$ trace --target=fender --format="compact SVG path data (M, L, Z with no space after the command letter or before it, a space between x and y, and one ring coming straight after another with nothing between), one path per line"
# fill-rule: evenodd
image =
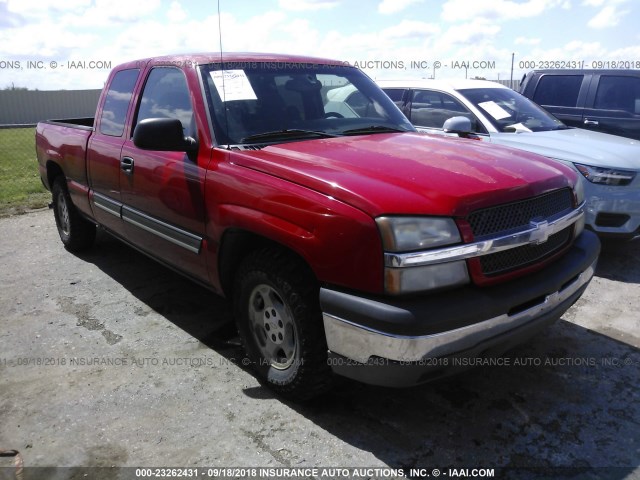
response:
M381 240L374 221L371 216L356 208L327 195L278 177L242 167L229 162L217 163L207 174L205 190L209 263L212 283L220 287L219 256L223 238L228 231L239 230L280 245L297 254L309 265L320 282L376 293L383 292L383 269ZM225 199L224 203L217 203L216 199Z

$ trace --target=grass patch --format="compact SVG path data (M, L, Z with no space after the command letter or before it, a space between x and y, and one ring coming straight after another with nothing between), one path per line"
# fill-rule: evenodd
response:
M50 194L42 185L39 174L35 150L35 128L16 128L12 129L0 129L0 215L4 216L19 213L23 213L29 210L44 207L50 202Z

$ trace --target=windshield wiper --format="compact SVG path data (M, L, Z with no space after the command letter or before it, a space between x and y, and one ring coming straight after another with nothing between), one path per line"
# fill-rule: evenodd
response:
M265 132L248 136L241 139L241 143L251 142L259 140L267 141L280 139L305 138L330 138L337 137L338 135L326 133L327 132L300 129L284 129L282 130Z
M361 128L346 130L342 132L345 135L354 135L363 134L380 133L403 132L410 132L412 131L395 127L391 127L382 125L372 125L370 126Z

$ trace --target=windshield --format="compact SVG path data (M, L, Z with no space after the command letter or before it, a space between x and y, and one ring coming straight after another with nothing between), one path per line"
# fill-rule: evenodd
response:
M241 64L225 63L223 71L220 64L205 65L201 68L207 98L217 140L220 144L237 145L301 140L345 135L382 133L396 131L415 131L412 125L389 98L364 74L354 67L327 65L247 62Z
M513 90L505 88L477 88L473 89L462 89L457 91L477 107L487 118L499 132L516 132L529 131L534 132L564 129L568 128L560 121L531 101Z

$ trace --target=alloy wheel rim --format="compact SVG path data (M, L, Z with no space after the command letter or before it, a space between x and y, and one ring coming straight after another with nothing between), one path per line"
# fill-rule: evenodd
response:
M70 232L70 225L69 210L65 199L62 193L59 198L58 205L58 211L60 223L60 229L64 235L69 236Z
M269 285L260 284L252 290L249 300L249 316L251 324L251 331L263 357L272 367L282 370L289 368L294 362L298 351L297 332L293 317L288 306L277 291Z

